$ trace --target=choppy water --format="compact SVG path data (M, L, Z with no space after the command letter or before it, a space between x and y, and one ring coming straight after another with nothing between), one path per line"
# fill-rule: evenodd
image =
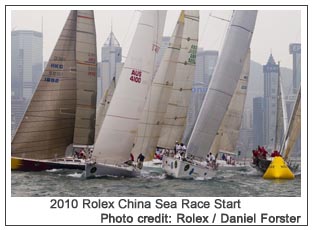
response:
M144 172L140 178L116 178L110 177L85 180L83 171L65 170L52 170L40 172L21 172L13 171L11 177L11 193L13 197L87 197L106 197L110 196L115 197L170 197L174 196L183 197L264 197L268 196L275 197L279 196L286 197L300 197L301 193L301 176L297 174L294 180L266 180L262 179L261 174L251 167L245 171L220 171L215 179L207 180L190 180L172 179L168 178L162 173Z

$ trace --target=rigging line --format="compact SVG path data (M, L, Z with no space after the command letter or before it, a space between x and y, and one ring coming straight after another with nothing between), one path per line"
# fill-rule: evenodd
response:
M215 16L211 14L209 14L210 17L222 20L223 21L230 22L230 20L228 19L223 18Z

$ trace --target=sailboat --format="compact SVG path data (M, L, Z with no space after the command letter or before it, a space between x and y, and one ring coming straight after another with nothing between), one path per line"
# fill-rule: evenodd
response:
M170 40L169 45L166 49L158 70L153 80L152 86L145 104L142 117L139 126L134 148L132 149L132 153L136 155L140 153L144 153L148 161L144 162L144 168L149 167L161 167L162 162L161 160L153 159L162 128L166 123L164 120L167 114L168 104L172 94L176 94L175 92L177 87L181 87L184 89L178 92L183 96L184 92L188 94L187 86L192 79L194 72L195 63L193 57L195 47L197 47L198 37L199 15L199 11L187 11L182 10L179 17L175 28ZM187 99L186 95L181 99ZM185 102L185 106L187 106L188 102ZM179 122L183 125L183 120ZM183 116L183 112L179 115Z
M237 86L227 110L222 121L221 125L213 142L210 152L217 158L222 154L222 158L216 160L218 167L218 169L223 170L244 169L248 166L243 162L238 162L238 158L237 153L235 153L237 142L239 138L242 118L243 116L244 106L247 93L247 89L249 76L250 64L250 49L245 58L243 70L240 76Z
M50 58L22 120L12 141L11 170L38 171L55 168L73 168L84 169L84 162L78 159L68 159L64 158L68 148L70 152L78 148L87 148L94 144L94 132L95 126L97 59L96 46L96 35L93 11L77 10L70 11L70 13ZM60 162L57 158L61 158Z
M144 107L145 102L152 82L152 76L154 72L155 57L160 48L160 43L164 26L166 11L142 11L142 13L126 60L104 119L99 131L94 147L93 155L96 159L95 162L87 163L85 168L86 174L86 178L101 176L119 176L130 177L137 176L140 171L133 165L124 164L128 159L132 148Z
M285 161L288 161L292 149L300 133L301 127L301 87L299 90L296 99L295 103L290 120L287 126L287 115L286 106L283 99L284 97L283 89L281 83L280 76L278 76L278 86L277 109L276 128L274 148L276 150L278 150L279 155L283 157ZM263 158L257 156L253 156L253 162L252 166L264 173L270 165L272 161L273 157L269 157ZM287 163L291 171L294 172L299 168L297 164L293 164Z
M170 157L164 157L163 162L163 168L167 175L177 178L199 178L208 179L213 177L217 174L215 168L207 167L203 161L205 157L210 150L214 139L229 105L238 83L243 67L245 58L249 49L257 15L257 11L247 11L234 11L227 32L221 53L213 74L213 76L206 94L197 120L189 141L187 151L187 157L184 159L178 159Z

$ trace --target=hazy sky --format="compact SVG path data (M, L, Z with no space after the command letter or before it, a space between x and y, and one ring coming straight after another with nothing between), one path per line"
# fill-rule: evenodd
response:
M301 13L300 8L290 8L259 8L255 30L252 41L251 48L252 60L256 61L262 64L266 63L271 51L276 61L280 61L283 67L292 67L292 57L289 53L289 43L301 43ZM69 10L45 10L48 8L36 7L25 7L23 8L9 8L7 21L9 22L11 16L11 30L19 30L23 29L41 31L42 23L43 19L43 51L44 61L48 60L69 13ZM126 56L137 21L140 15L140 11L136 10L126 10L115 7L114 10L102 10L104 7L96 7L95 14L97 36L98 60L100 60L101 51L100 50L109 34L112 29L118 40L123 48L123 56ZM200 15L199 46L207 50L220 50L227 26L228 22L215 18L220 17L225 19L229 19L232 12L230 7L216 8L218 10L210 10L206 7L201 7ZM171 34L179 14L179 10L168 10L164 34L167 36ZM177 7L173 9L178 9L182 7Z

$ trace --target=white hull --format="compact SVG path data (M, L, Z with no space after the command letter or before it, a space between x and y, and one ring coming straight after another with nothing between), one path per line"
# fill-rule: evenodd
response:
M187 161L183 161L176 158L168 157L164 156L163 158L163 162L162 167L164 171L167 175L175 178L188 179L193 179L197 178L208 179L215 177L217 170L198 164L192 163Z
M222 171L227 170L248 170L246 169L250 166L244 163L237 163L237 161L234 165L232 164L225 163L227 162L223 160L217 160L218 170Z
M123 166L116 165L112 165L100 163L86 163L85 168L86 175L85 173L86 178L90 178L107 176L124 177L135 177L140 175L140 170L138 169L134 166L130 166L122 165Z

